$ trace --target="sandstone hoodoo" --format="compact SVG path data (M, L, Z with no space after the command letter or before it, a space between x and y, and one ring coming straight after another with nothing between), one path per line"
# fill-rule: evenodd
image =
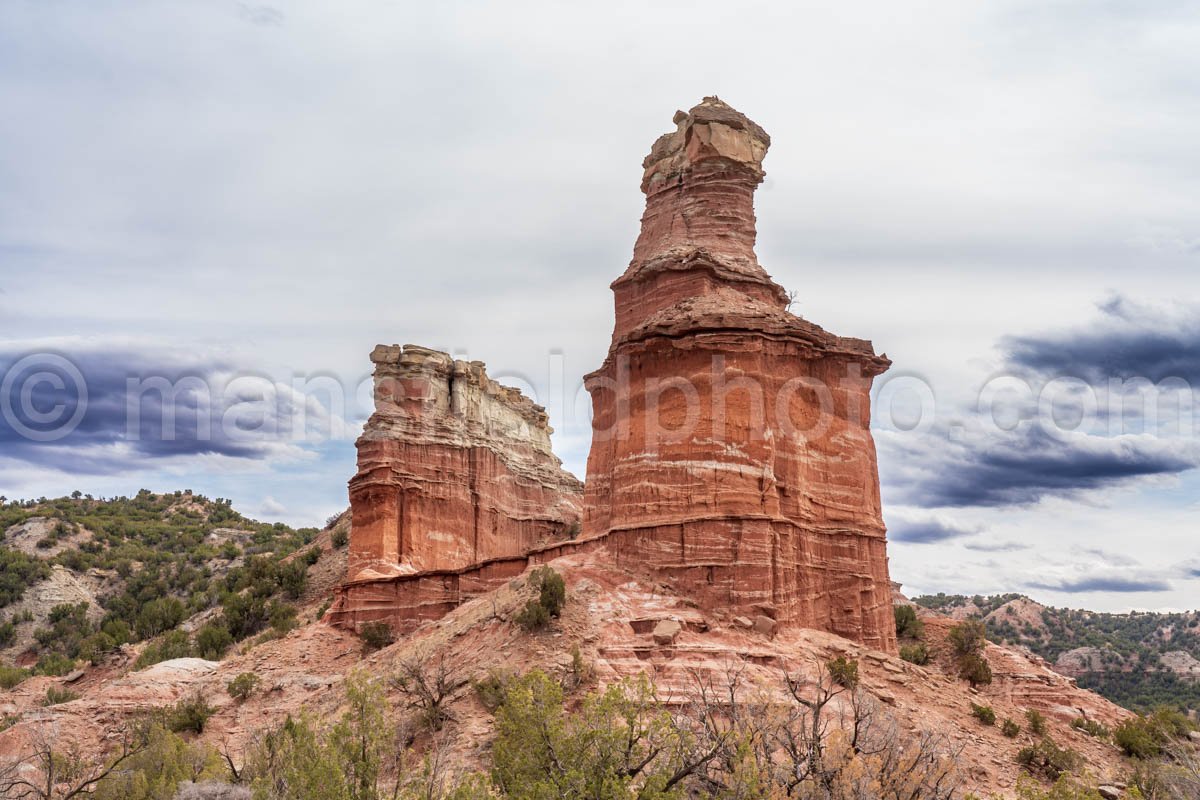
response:
M871 381L890 365L867 341L836 336L788 312L789 296L756 261L753 193L765 175L761 164L771 140L759 126L715 97L674 118L678 129L658 139L644 163L646 208L631 265L614 283L616 318L612 344L603 366L585 379L593 401L593 437L585 489L584 530L589 536L606 535L608 549L622 563L641 564L674 581L675 588L706 606L769 617L781 624L823 629L889 652L896 648L875 451L869 427Z
M568 553L605 547L613 562L643 571L707 608L752 619L766 636L785 626L821 629L891 653L896 646L874 444L869 431L871 381L890 365L867 341L836 336L788 312L788 295L756 261L753 199L770 139L758 125L716 98L675 116L676 130L658 139L644 163L645 212L631 265L613 284L617 320L607 359L585 382L593 401L593 434L585 491L552 454L545 412L518 392L488 380L482 366L412 345L375 349L377 409L359 442L359 471L350 486L353 521L348 577L330 612L329 621L344 626L382 618L404 631L538 563Z
M376 618L398 622L440 615L462 601L460 573L492 562L509 565L492 572L516 575L526 567L526 556L540 547L578 535L582 486L552 452L546 411L516 390L489 379L482 363L455 360L446 354L414 345L380 346L374 350L376 409L358 442L359 471L349 484L353 524L346 581L333 606L331 621L347 625Z

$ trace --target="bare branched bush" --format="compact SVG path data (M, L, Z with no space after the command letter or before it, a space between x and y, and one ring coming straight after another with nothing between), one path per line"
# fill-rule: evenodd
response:
M400 662L399 669L390 682L404 696L407 708L415 713L417 727L430 731L439 731L447 721L452 721L453 717L447 708L449 698L459 689L467 684L468 680L460 676L447 661L443 655L435 661L429 662L422 659L408 659Z
M697 771L697 781L709 795L734 798L795 797L816 800L951 800L961 782L954 765L959 753L944 736L932 732L902 733L892 717L882 712L874 699L856 686L844 686L843 676L833 674L827 664L817 664L815 680L789 671L785 679L786 702L768 690L748 688L740 671L730 672L719 692L710 684L701 684L694 693L697 698L689 716L703 723L689 732L702 756L708 756L704 743L716 751Z
M43 727L33 734L29 746L15 758L0 764L0 798L7 800L69 800L92 795L97 784L147 747L148 742L132 728L122 729L118 746L104 758L87 757L77 743L60 743L55 731Z

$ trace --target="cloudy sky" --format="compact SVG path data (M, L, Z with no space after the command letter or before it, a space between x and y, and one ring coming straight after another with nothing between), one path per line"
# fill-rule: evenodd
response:
M758 200L760 260L777 281L797 292L799 313L838 333L870 338L895 364L877 387L876 423L893 574L909 591L1024 592L1051 604L1108 609L1198 607L1200 459L1191 389L1200 374L1200 10L1187 2L638 3L194 2L12 1L0 6L0 370L7 412L0 427L0 493L12 497L188 488L230 498L250 515L312 525L345 506L355 433L369 409L367 355L375 343L417 342L488 362L490 372L536 395L551 411L559 454L581 476L590 434L581 376L601 362L612 326L610 282L627 265L641 209L640 160L677 110L715 93L758 121L774 138ZM72 402L74 385L86 386L87 404ZM156 380L176 394L160 403Z

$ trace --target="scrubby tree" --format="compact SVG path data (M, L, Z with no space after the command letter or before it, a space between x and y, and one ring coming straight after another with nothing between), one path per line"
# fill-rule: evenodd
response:
M530 599L516 618L517 623L527 630L534 631L542 629L548 625L551 619L559 616L566 599L565 580L549 566L543 566L530 573L529 584L538 594L537 599Z
M250 697L260 684L260 679L254 672L245 672L238 675L227 684L227 691L230 696L240 701L243 701Z
M897 635L902 638L920 639L924 633L924 624L917 616L915 607L906 605L899 605L894 607L895 624Z
M174 800L182 783L225 779L228 773L218 754L204 743L190 743L157 723L149 723L139 734L145 741L145 748L127 760L120 768L97 783L94 800Z
M148 739L129 727L115 733L120 742L108 753L100 757L86 757L78 746L58 739L51 729L38 728L15 758L0 762L0 798L19 800L72 800L93 795L99 783L120 770L133 758L148 747Z
M219 622L211 622L206 624L196 633L195 642L196 649L201 658L212 660L220 660L233 642L233 637L227 628Z
M391 682L406 700L407 707L415 713L415 722L419 728L431 731L440 730L445 723L453 718L447 707L449 698L460 688L468 682L459 676L444 656L431 661L414 658L402 660Z
M950 630L948 638L955 655L960 677L968 681L973 688L991 683L993 675L989 665L983 654L987 642L985 625L979 620L967 620L955 626Z

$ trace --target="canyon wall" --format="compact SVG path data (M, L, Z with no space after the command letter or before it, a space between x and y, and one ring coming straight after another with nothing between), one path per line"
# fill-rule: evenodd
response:
M454 360L447 354L412 345L380 346L373 351L376 409L358 442L358 472L349 484L353 524L347 575L349 583L421 573L458 570L486 561L521 555L550 541L578 535L582 484L563 469L552 452L547 413L518 391L489 379L482 363Z
M588 462L583 525L588 535L604 535L615 560L652 569L703 606L767 616L782 624L826 630L889 652L896 647L874 443L869 430L871 381L891 363L863 340L835 336L789 312L789 296L756 261L753 194L764 175L761 162L771 141L762 128L714 97L676 115L677 130L658 139L643 165L646 208L631 265L613 284L616 316L611 347L603 366L585 379L593 400L593 443Z

